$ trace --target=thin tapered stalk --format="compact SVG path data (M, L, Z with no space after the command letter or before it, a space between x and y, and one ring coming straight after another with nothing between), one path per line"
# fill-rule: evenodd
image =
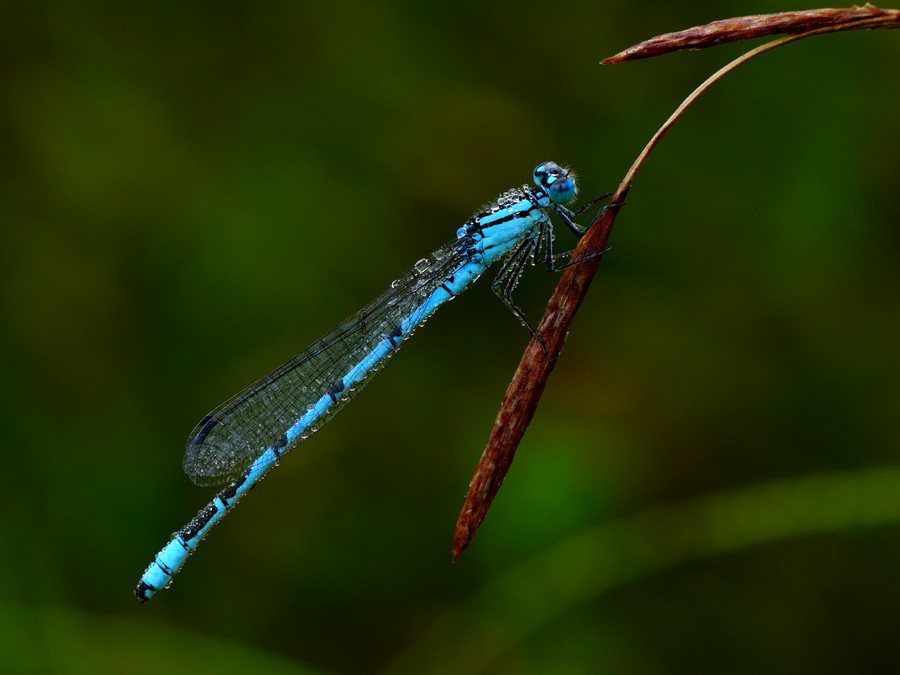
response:
M879 11L878 17L858 18L847 10L816 10L819 22L823 12L833 12L837 18L823 27L788 36L763 45L743 55L717 71L689 95L653 136L628 171L610 201L610 206L600 212L574 252L572 260L586 260L565 270L537 328L544 344L535 339L529 343L507 390L485 450L477 467L456 526L453 557L455 561L470 543L485 517L507 473L519 444L532 418L580 306L601 263L602 257L592 257L607 249L612 227L638 172L660 140L698 98L729 72L763 53L799 40L821 34L842 31L881 28L896 28L900 23L900 12L893 10ZM794 30L782 20L771 24L770 34L801 31L809 13L792 13L795 24ZM734 22L717 22L724 32L733 32ZM705 46L717 44L715 36L707 31ZM858 11L877 9L868 5ZM757 31L751 37L767 34Z

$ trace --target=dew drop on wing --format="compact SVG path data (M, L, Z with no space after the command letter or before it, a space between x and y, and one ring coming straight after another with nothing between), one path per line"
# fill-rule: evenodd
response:
M429 268L430 264L428 259L422 258L417 261L414 266L415 270L419 273L423 273Z

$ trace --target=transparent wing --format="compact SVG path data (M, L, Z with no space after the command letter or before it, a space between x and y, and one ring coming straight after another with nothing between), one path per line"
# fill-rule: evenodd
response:
M185 472L199 486L215 485L235 479L294 424L342 377L400 325L401 321L426 300L465 259L458 240L453 240L420 261L404 276L393 283L390 288L361 310L344 321L297 356L219 406L196 425L189 436L183 464ZM388 356L352 391L346 392L297 442L303 439L326 423L383 368Z

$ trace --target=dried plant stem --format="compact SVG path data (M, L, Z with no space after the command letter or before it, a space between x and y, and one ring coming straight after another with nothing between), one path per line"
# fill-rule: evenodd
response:
M697 50L732 42L762 37L770 35L811 33L816 30L825 28L841 30L887 29L900 27L900 11L893 9L882 9L867 3L861 7L815 9L738 17L714 22L680 31L657 36L630 47L604 60L603 64L611 64L657 56L685 49Z
M691 93L652 137L626 174L610 201L610 206L601 211L573 254L572 260L586 260L565 270L537 328L537 333L543 337L546 354L535 338L529 343L507 390L485 450L476 469L456 527L453 556L455 561L470 543L487 513L513 460L518 445L534 415L538 403L565 341L575 316L600 265L601 258L595 256L606 249L615 219L638 172L660 140L694 102L714 84L731 71L763 53L798 40L825 33L886 26L883 18L826 27L782 38L753 49L717 71Z

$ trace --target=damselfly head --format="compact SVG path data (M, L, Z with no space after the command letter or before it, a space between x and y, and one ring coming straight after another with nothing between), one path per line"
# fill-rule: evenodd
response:
M534 183L546 192L552 201L557 204L565 204L571 201L577 193L577 188L574 176L566 169L553 162L545 162L536 167L533 173Z

